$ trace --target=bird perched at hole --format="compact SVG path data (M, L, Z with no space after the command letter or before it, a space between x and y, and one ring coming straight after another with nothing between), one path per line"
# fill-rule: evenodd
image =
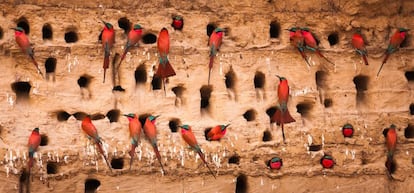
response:
M365 41L361 33L361 29L357 29L357 31L353 34L352 39L352 45L357 53L362 56L363 62L364 60L365 65L369 65L368 62L367 58L368 56L367 49L365 47Z
M209 42L210 52L209 56L210 56L209 68L208 81L208 86L210 82L210 76L214 61L214 59L216 56L220 48L221 47L224 30L220 28L216 28L212 33L209 38Z
M285 142L284 128L284 124L295 122L295 119L293 119L288 110L287 105L289 97L289 87L287 79L285 77L281 77L277 75L275 75L279 78L278 93L278 101L279 105L276 111L272 117L270 121L275 122L279 125L281 125L282 131L283 141Z
M181 129L181 133L182 137L187 144L196 152L197 152L200 157L209 170L209 171L214 178L216 178L216 177L205 159L205 156L201 150L201 149L192 131L192 128L188 125L183 125L178 127L182 128Z
M320 164L324 167L323 168L329 169L333 167L335 165L335 161L334 161L332 156L328 155L324 155L320 160Z
M104 50L104 62L103 66L104 72L103 79L103 83L105 83L106 69L109 68L109 62L110 52L112 48L115 41L115 32L113 27L112 24L109 23L102 20L101 20L104 24L104 28L102 32L102 43Z
M173 20L171 24L172 27L176 30L182 30L184 25L184 21L182 16L175 15L177 16L173 16Z
M302 35L301 29L297 27L293 27L289 29L287 29L289 32L290 41L293 46L299 51L302 57L305 61L309 67L311 66L307 59L307 57L305 53L304 41L304 37Z
M225 124L227 125L218 125L212 128L207 134L207 140L212 141L218 141L226 134L227 128L230 124Z
M132 27L134 28L128 32L127 40L126 44L124 48L124 51L122 55L119 63L117 68L119 69L120 66L126 55L132 46L136 45L138 43L142 36L142 32L143 28L138 24L136 24Z
M306 28L301 28L301 32L304 39L305 47L306 48L316 53L318 56L323 58L328 62L334 65L336 65L328 59L321 53L319 48L317 44L317 41L313 34L310 32L309 28L305 27Z
M99 136L96 128L92 122L89 114L83 118L81 125L82 130L87 134L89 138L93 138L92 139L98 148L99 153L103 156L107 164L107 165L111 172L112 172L112 170L111 166L108 161L103 149L102 145L102 141L100 136Z
M159 162L163 173L165 174L165 169L164 171L163 165L161 161L161 156L158 149L157 140L157 130L155 124L156 118L160 117L158 116L154 116L150 115L152 116L147 117L145 122L144 125L144 133L151 144L151 145L153 148L157 158Z
M41 142L41 137L39 132L39 128L34 128L29 138L28 144L29 158L28 165L29 171L29 176L31 172L31 168L33 167L34 158L34 154L37 150Z
M159 65L155 75L161 78L163 82L164 88L165 95L166 93L165 83L166 83L165 79L176 74L170 63L168 59L169 50L170 46L170 42L168 30L164 28L160 31L157 44L158 48L159 56Z
M34 57L34 50L30 43L29 39L28 38L25 33L24 29L20 27L16 27L14 28L10 28L15 30L15 40L18 45L22 51L24 53L28 55L31 59L37 70L39 74L43 77L43 74L40 69L39 66Z
M140 143L140 139L142 127L141 123L138 119L138 117L136 114L132 113L128 114L123 114L128 118L129 122L129 129L131 141L131 148L129 152L130 157L131 155L130 166L130 171L131 169L131 168L133 160L135 153L135 149L138 145Z
M391 36L389 44L385 53L385 56L379 70L377 74L377 78L378 77L383 66L387 61L389 57L389 55L395 52L400 46L406 37L407 33L409 30L410 29L400 28Z
M273 157L272 159L268 160L267 165L270 169L275 169L279 170L283 165L283 162L281 158L277 157Z
M384 129L383 133L386 139L386 146L388 151L387 156L386 165L385 163L387 170L387 176L391 179L393 179L392 174L394 172L395 168L394 169L395 165L394 156L396 150L397 140L396 126L392 124L389 128Z

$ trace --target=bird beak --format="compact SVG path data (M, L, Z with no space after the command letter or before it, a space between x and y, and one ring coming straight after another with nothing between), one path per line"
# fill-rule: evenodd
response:
M223 127L226 128L231 124L228 124Z
M162 115L156 115L155 118L156 119Z
M278 75L274 75L280 79L281 77Z
M103 21L105 20L100 19L105 26L107 22Z
M11 28L9 28L14 30L17 31L17 28L13 28L15 27Z
M128 115L127 114L123 114L123 116L128 117Z

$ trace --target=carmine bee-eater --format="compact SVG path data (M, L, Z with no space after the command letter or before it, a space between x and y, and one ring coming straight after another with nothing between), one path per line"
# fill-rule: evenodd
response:
M317 42L314 36L310 31L309 28L304 27L306 28L301 28L301 32L304 39L305 45L306 48L316 53L318 56L323 58L328 62L334 65L336 65L328 59L321 53L319 48L317 44Z
M283 162L281 158L277 157L274 157L270 160L268 160L267 165L270 169L276 169L278 170L283 166Z
M139 24L135 24L132 30L129 31L128 34L126 45L125 45L123 54L122 55L119 63L117 68L119 69L120 66L126 55L130 49L132 47L138 43L142 36L142 29L143 29Z
M131 148L129 152L130 158L131 156L130 163L130 171L133 161L133 160L135 153L135 149L138 145L140 142L140 138L142 127L141 123L139 120L137 115L132 113L128 114L123 114L128 118L129 122L129 129L131 141Z
M153 148L157 158L159 162L163 173L165 174L165 169L164 171L163 165L161 161L161 156L158 149L157 140L157 130L155 124L156 118L160 116L159 115L157 116L151 116L147 117L147 118L144 125L144 133L149 141L150 141L151 145Z
M192 128L188 125L183 125L178 127L182 128L181 129L181 133L182 137L187 144L196 152L197 152L199 156L202 160L209 170L209 171L214 178L216 178L216 177L211 169L205 159L205 157L192 131Z
M173 20L171 26L176 30L182 30L184 25L183 17L176 15L177 16L173 16Z
M212 33L209 38L209 42L210 52L209 56L210 56L209 68L208 81L208 86L210 82L210 76L214 61L214 59L216 56L220 48L221 47L224 30L220 28L216 28Z
M293 27L289 29L287 29L289 32L290 41L293 46L299 51L303 59L304 59L308 66L311 66L308 61L305 52L304 42L304 38L302 35L301 29L297 27Z
M390 41L387 49L385 53L385 57L383 61L377 74L378 77L379 75L381 70L383 66L387 61L390 54L394 53L400 46L401 44L404 40L409 30L410 29L400 28L391 36Z
M82 130L88 135L88 137L93 139L95 143L98 148L99 153L103 156L107 164L107 165L111 172L112 172L112 170L111 166L108 161L103 149L102 144L101 137L99 136L96 128L92 122L90 116L88 115L84 118L83 119L81 125Z
M168 31L165 27L160 31L157 44L158 48L159 56L159 65L157 71L155 75L163 79L164 91L166 95L165 80L167 78L176 75L176 74L170 63L168 59L169 50L170 46L170 41Z
M29 156L28 166L29 170L29 174L30 176L31 169L33 166L34 158L34 154L39 146L41 142L41 137L39 133L39 128L34 128L29 138L28 144Z
M334 161L332 156L328 155L324 155L320 160L320 164L324 167L323 168L329 169L333 167L335 165L335 161Z
M394 178L392 176L392 175L394 168L395 163L394 162L394 154L396 150L397 140L396 126L392 124L391 126L383 131L384 136L385 134L386 140L386 144L388 152L387 155L387 160L386 162L387 174L390 179Z
M367 59L368 55L367 50L365 47L365 41L361 33L361 31L360 29L356 29L358 30L353 34L352 39L352 45L357 53L362 56L363 62L364 60L365 65L368 65L368 61Z
M39 66L34 57L34 50L31 45L28 38L25 33L24 29L20 27L15 27L17 28L10 28L15 30L15 38L16 42L22 51L24 53L28 55L31 59L37 70L39 74L43 77L43 74L40 69Z
M287 79L283 77L278 76L278 77L280 81L278 87L278 101L279 105L271 120L272 122L276 122L279 125L281 125L282 131L283 141L285 142L284 128L284 124L295 122L295 119L293 119L288 110L287 105L289 97L289 87Z
M109 69L109 64L110 58L109 60L110 52L111 50L115 41L115 34L113 26L109 23L102 20L105 26L102 32L102 43L104 50L104 61L103 66L104 72L103 79L103 83L105 82L106 70L108 67Z
M207 134L207 140L212 141L217 141L221 139L226 133L227 127L231 124L226 124L228 125L218 125L212 128Z

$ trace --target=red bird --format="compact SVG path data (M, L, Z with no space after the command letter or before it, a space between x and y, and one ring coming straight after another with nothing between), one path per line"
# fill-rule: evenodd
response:
M133 160L135 153L135 149L138 145L140 143L140 139L142 127L141 123L138 119L138 117L136 114L130 113L131 114L127 114L123 115L126 116L128 118L129 122L129 129L131 141L131 149L129 152L130 157L131 155L130 166L130 171L131 169L131 168Z
M277 157L274 157L270 160L268 160L267 165L270 169L276 169L278 170L283 166L283 162L281 158Z
M174 16L173 19L171 26L176 30L182 30L184 25L184 22L182 17L180 16Z
M17 28L10 28L15 30L15 38L16 42L22 51L24 53L28 55L31 59L37 70L39 74L43 77L43 74L40 69L38 64L34 58L34 49L32 48L28 38L25 33L24 29L20 27L15 27Z
M102 20L105 26L102 32L102 43L104 50L104 62L103 66L104 72L103 83L105 82L106 70L108 67L109 69L109 60L110 52L112 48L115 41L115 34L113 26L109 23Z
M157 130L155 124L156 118L160 116L159 115L157 116L151 116L147 117L147 118L144 125L144 132L147 138L150 142L152 147L153 147L154 151L159 162L162 170L165 175L165 171L162 164L161 160L161 156L158 149L157 142Z
M135 24L132 30L129 31L126 44L124 48L124 52L122 56L121 57L119 64L117 68L119 69L120 66L126 55L130 49L132 47L138 43L142 36L142 29L143 29L139 24Z
M206 161L203 153L201 150L200 146L199 146L195 137L190 126L188 125L181 125L183 126L178 126L183 129L181 129L181 133L182 137L187 144L190 145L191 148L198 153L199 156L202 160L209 170L209 171L214 178L216 178L216 177Z
M98 134L96 127L93 124L89 115L82 120L81 127L84 132L91 138L93 139L98 148L99 152L104 158L111 172L112 172L112 170L111 166L108 161L106 155L105 157L104 151L102 147L102 143L101 139Z
M334 63L329 60L321 53L319 48L317 44L317 42L314 36L309 30L308 28L302 28L302 30L301 31L304 38L305 46L308 49L316 53L318 56L323 58L328 62L334 65L335 65Z
M28 169L29 167L29 174L30 176L31 169L33 166L34 158L34 154L39 146L41 142L41 137L39 133L39 128L34 128L29 138L28 144L29 154Z
M227 127L231 124L226 124L228 125L218 125L212 128L207 134L207 140L212 141L217 141L221 139L226 133Z
M321 158L320 163L323 167L324 168L329 169L333 167L335 163L335 161L334 161L332 156L326 155L325 155Z
M278 101L279 105L271 120L272 122L276 122L279 125L281 125L282 131L283 141L285 142L284 128L284 124L295 122L295 119L293 119L288 110L287 105L289 97L289 88L287 79L283 77L278 76L280 81L279 83L278 90Z
M390 179L392 179L392 175L394 168L393 168L395 164L394 161L394 157L393 159L396 150L397 140L396 126L392 124L389 128L384 130L383 134L385 135L386 139L386 144L388 152L387 155L386 167L388 172L387 175L388 175Z
M355 49L356 52L360 55L361 55L365 64L365 65L369 65L368 62L367 58L368 56L367 51L365 47L364 39L361 33L361 30L359 29L353 34L352 39L352 45Z
M210 82L210 76L213 65L214 59L218 52L221 46L222 42L223 33L224 31L220 28L216 28L212 33L210 36L209 40L210 54L209 70L208 79L208 86Z
M175 71L174 70L169 62L168 57L170 45L170 41L168 31L165 27L160 31L157 44L158 48L159 56L159 65L157 71L155 75L161 78L162 78L164 86L164 91L166 94L165 85L165 78L176 75Z
M378 77L379 75L381 70L383 66L387 61L388 58L390 54L394 53L400 46L401 44L404 40L409 30L410 29L400 28L391 36L390 42L387 49L385 53L385 57L383 61L377 74Z
M293 46L299 51L303 59L304 59L308 66L311 66L308 61L305 53L304 40L304 36L303 38L302 33L300 29L301 28L293 27L289 29L286 29L289 31L290 41Z

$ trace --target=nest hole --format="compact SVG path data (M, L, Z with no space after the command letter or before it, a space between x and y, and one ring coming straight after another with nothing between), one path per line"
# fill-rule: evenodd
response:
M272 135L270 131L267 130L263 132L263 133L262 141L265 142L273 140L272 139Z
M247 176L244 174L240 174L236 179L236 186L235 193L247 193L248 185Z
M56 69L57 59L52 57L50 57L46 59L45 64L46 73L51 73L55 72Z
M153 76L153 78L151 82L152 88L152 90L160 90L162 87L162 80L161 78L157 76Z
M211 131L212 127L209 127L204 130L204 135L206 140L210 141L208 137L208 133Z
M131 27L131 23L130 20L125 17L121 17L123 18L118 19L118 24L119 28L123 29L125 34L126 34L130 31Z
M174 133L178 131L178 126L182 124L181 123L180 119L176 118L174 118L170 120L168 124L170 129L172 133Z
M86 179L85 182L85 193L95 193L98 188L101 184L99 180L95 179Z
M122 158L113 158L111 161L111 167L114 169L123 169L124 165L124 159Z
M61 110L56 112L57 120L61 122L66 121L68 120L71 115L72 114L70 114L65 111Z
M85 118L88 114L84 112L77 112L73 114L72 114L75 118L76 120L81 121Z
M410 124L407 124L409 125L404 129L404 134L405 138L414 138L414 125Z
M213 23L208 23L210 24L207 24L206 28L206 32L207 36L209 36L210 38L210 36L217 27L217 25Z
M29 99L29 94L32 86L31 85L29 82L22 81L18 81L11 84L11 87L13 91L16 95L16 98L20 100L21 99Z
M281 28L280 24L276 21L272 21L270 24L270 31L269 29L270 38L279 38Z
M203 109L208 109L208 108L210 105L210 99L212 91L213 90L211 85L205 85L201 87L200 92L201 99L200 104L200 108Z
M138 116L138 118L142 126L146 125L145 124L146 119L150 116L151 116L151 114L145 113L146 114L142 114Z
M48 145L49 139L47 135L46 134L42 134L40 135L41 139L40 146L44 146Z
M328 73L324 71L317 71L315 74L315 79L317 87L322 88L326 88L327 84L327 77Z
M4 33L3 28L0 27L0 40L3 39Z
M298 104L297 103L296 108L298 113L301 114L302 117L309 117L310 114L313 107L312 103L307 102L303 102Z
M78 84L80 88L86 88L90 85L91 79L92 78L88 75L82 75L77 81Z
M30 26L28 20L24 17L22 17L18 19L16 23L17 23L17 26L23 28L25 32L25 34L30 34Z
M309 151L320 151L322 149L322 145L315 145L313 144L308 147L309 149Z
M91 115L90 114L91 120L100 120L105 119L106 116L104 114L100 113L96 113Z
M239 165L240 163L240 156L236 154L232 156L228 159L228 163L230 164L234 164Z
M339 34L336 32L334 32L328 35L328 41L330 45L330 46L334 46L334 45L338 44L339 40Z
M413 83L414 81L414 71L406 71L405 74L405 76L407 80L409 83Z
M121 114L120 110L118 109L113 109L109 111L108 111L106 115L107 118L109 119L110 123L114 122L118 122L119 118Z
M65 42L68 43L74 43L78 41L78 35L76 31L77 30L68 30L64 35Z
M147 74L146 69L144 64L142 64L138 66L135 71L134 75L136 84L142 84L146 83L147 79Z
M254 121L256 118L257 112L253 109L249 109L251 110L247 110L243 115L243 116L246 120L247 121Z
M48 162L46 166L47 172L47 174L57 174L58 172L58 170L57 163L53 162Z
M171 89L173 91L177 98L181 98L182 97L185 90L186 90L185 87L184 87L181 85L174 87Z
M43 25L42 30L42 39L45 40L49 40L53 39L53 32L52 28L50 24L47 23Z
M265 77L264 73L260 72L256 72L254 78L254 87L257 89L263 89L265 84Z
M277 111L277 107L275 106L273 106L271 107L266 110L266 114L268 115L270 120L271 120L271 119L276 111Z
M365 92L368 88L368 85L369 77L364 75L359 75L355 77L354 77L353 81L355 85L355 87L357 91L357 101L363 101L365 98Z
M230 71L225 74L225 84L227 89L234 89L236 81L236 75L234 71L233 71L231 67Z
M414 103L410 104L409 108L410 114L410 115L414 115L414 104L412 104Z
M152 44L157 42L157 36L155 34L151 33L146 33L148 34L144 34L142 37L142 42L145 44Z
M333 103L333 100L329 98L325 99L324 100L324 106L325 108L329 108L332 107Z

